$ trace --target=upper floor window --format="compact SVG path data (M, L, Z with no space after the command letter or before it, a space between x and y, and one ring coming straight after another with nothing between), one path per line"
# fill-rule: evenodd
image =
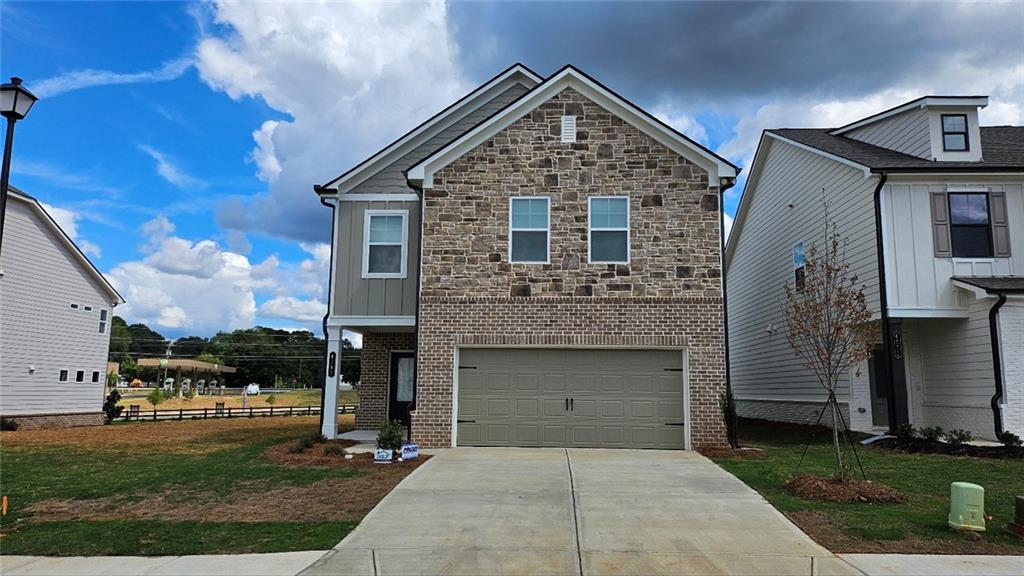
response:
M107 317L108 311L102 308L100 311L99 333L104 333L105 331L108 315Z
M992 236L990 225L988 193L949 193L950 234L952 257L993 257Z
M84 382L85 375L85 371L80 370L76 372L76 376L75 381L81 383L79 382Z
M802 291L805 287L805 270L806 260L804 246L802 242L795 244L793 251L794 282L796 291Z
M612 263L625 264L629 262L629 218L629 201L627 197L589 197L589 262L594 263Z
M406 278L407 242L407 210L366 210L364 222L364 238L362 272L362 278Z
M67 382L68 380L69 375L68 370L64 369L63 369L59 371L59 381L62 382Z
M547 263L549 259L550 223L550 199L546 197L512 197L510 201L510 261L514 263Z
M944 151L949 151L956 152L969 150L968 127L967 118L967 114L945 114L941 115L943 146Z

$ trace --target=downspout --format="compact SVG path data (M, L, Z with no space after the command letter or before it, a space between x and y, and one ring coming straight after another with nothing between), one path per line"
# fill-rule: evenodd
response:
M331 234L329 264L328 293L328 309L322 320L322 329L325 340L325 354L326 358L325 367L325 372L329 372L330 368L327 363L331 360L328 355L329 345L329 334L327 324L330 313L331 302L333 301L333 294L330 292L333 285L334 263L335 213L336 204L327 202L322 194L324 188L320 185L313 185L314 192L318 195L321 204L331 209ZM318 429L323 430L324 411L323 409L325 399L326 387L322 385L321 392L321 408L319 425ZM336 375L340 376L341 372L340 359L343 337L339 334L339 355L337 359Z
M993 363L993 371L995 390L990 402L994 420L994 428L997 440L1003 431L1002 420L999 405L1003 395L1003 387L998 326L998 314L1001 307L1005 304L1007 297L1005 293L998 293L998 299L989 311L989 323Z
M413 403L409 411L415 410L418 397L418 366L420 346L419 332L420 328L420 304L422 280L421 272L423 248L423 232L425 213L425 200L422 186L413 185L407 178L407 184L419 196L420 214L420 220L418 228L418 244L416 270L416 286L415 321L415 333L416 337L414 366L416 366L413 377ZM410 415L407 431L407 439L411 444L412 426L412 419Z
M880 317L882 325L882 336L888 375L888 400L887 404L889 427L890 431L896 431L897 414L895 398L895 387L891 328L888 310L885 268L883 234L883 225L881 213L881 192L888 178L888 172L882 171L873 195L879 292L880 312Z

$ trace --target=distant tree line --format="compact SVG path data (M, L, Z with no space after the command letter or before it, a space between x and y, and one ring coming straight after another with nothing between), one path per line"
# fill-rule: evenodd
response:
M258 326L253 328L218 333L210 338L191 336L171 340L141 323L128 325L121 317L114 316L112 320L109 359L120 363L122 376L129 379L137 377L147 382L154 381L163 375L156 369L139 367L136 360L147 357L167 357L175 359L194 359L237 368L236 374L227 375L228 385L237 386L254 382L266 387L276 385L280 387L320 387L324 379L326 341L309 331L288 331ZM353 347L348 339L342 341L341 375L346 382L359 382L361 350Z

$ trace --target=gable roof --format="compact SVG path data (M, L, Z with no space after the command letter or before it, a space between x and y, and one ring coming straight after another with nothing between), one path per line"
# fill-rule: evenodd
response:
M982 107L988 106L988 96L936 96L924 96L903 104L896 106L873 115L855 121L841 127L830 130L830 134L840 135L916 108L921 108L933 106Z
M474 148L569 86L618 116L668 148L705 169L709 174L709 182L713 184L720 178L736 178L740 168L628 101L577 68L567 65L518 99L412 167L407 172L407 178L412 186L427 188L433 186L433 174Z
M833 129L774 129L766 132L857 164L871 172L913 172L917 171L936 172L989 172L1024 171L1024 126L980 127L983 161L933 161L892 150L836 134Z
M66 247L69 254L78 261L87 274L95 280L98 285L106 291L112 298L114 306L121 303L125 303L124 299L50 215L35 198L13 186L9 186L9 197L24 202L51 231L58 240Z
M523 64L517 63L511 66L408 132L369 158L328 182L315 188L319 194L345 193L366 180L401 157L444 130L490 99L517 83L529 89L541 82L542 78Z

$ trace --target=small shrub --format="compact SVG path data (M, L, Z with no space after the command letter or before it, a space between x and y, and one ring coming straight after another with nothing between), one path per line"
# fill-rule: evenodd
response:
M404 443L403 430L401 423L395 419L384 424L380 429L377 439L377 444L378 448L388 450L399 451Z
M324 455L335 456L344 456L347 452L344 447L336 444L325 446L324 451Z
M161 403L166 399L164 394L162 388L158 387L152 390L146 397L147 402L148 402L152 405L155 410L160 403Z
M898 425L895 433L897 438L904 440L909 440L915 437L917 432L913 426L908 423Z
M942 438L945 432L943 428L938 426L933 427L921 427L918 432L923 439L930 441L937 441Z
M105 417L105 423L110 424L120 416L124 407L117 405L121 398L120 392L115 388L111 389L103 404L103 410Z
M19 423L13 419L0 417L0 431L16 431L19 427Z
M273 406L276 402L276 398L275 394L269 394L265 399L266 404L270 405L268 406Z
M299 453L303 453L312 447L314 443L313 439L306 437L304 437L299 439L296 445L288 449L288 453L296 454Z
M727 387L725 392L720 396L719 403L722 415L726 428L728 442L732 448L739 448L736 406L731 387Z
M962 448L965 444L973 439L973 435L968 431L960 429L952 429L944 434L944 441L952 448Z
M1024 446L1024 442L1020 437L1013 433L1008 431L1003 431L997 435L998 441L1008 448L1020 448Z
M317 443L321 444L326 442L327 440L326 436L319 432L314 432L309 438L310 443Z

